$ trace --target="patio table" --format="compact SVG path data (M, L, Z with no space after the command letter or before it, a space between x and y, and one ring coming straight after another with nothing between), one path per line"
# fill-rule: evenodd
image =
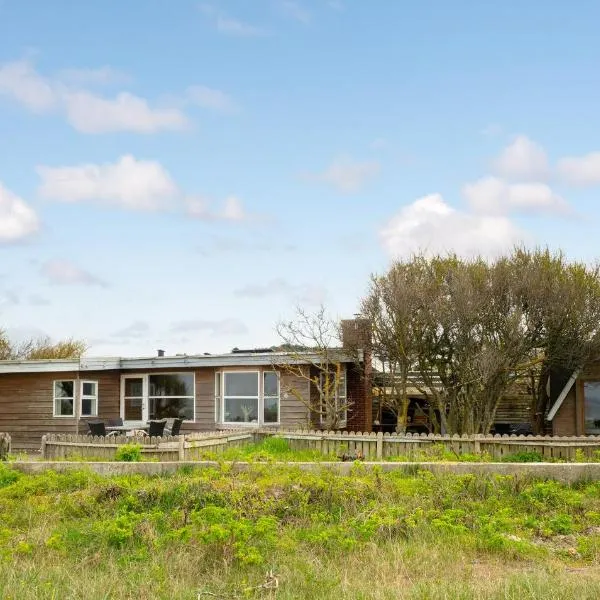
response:
M142 431L147 432L150 426L146 425L135 426L129 425L120 425L118 426L106 426L106 431L109 432L125 433L125 435L135 435L135 432L139 432Z

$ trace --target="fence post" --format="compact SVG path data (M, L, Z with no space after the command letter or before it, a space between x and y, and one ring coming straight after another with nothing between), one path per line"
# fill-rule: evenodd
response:
M185 436L180 434L179 437L178 459L180 461L185 461Z
M44 460L46 457L46 435L45 433L42 437L41 442L41 456Z
M380 431L377 433L376 446L376 456L378 460L382 460L383 456L383 433L384 432Z

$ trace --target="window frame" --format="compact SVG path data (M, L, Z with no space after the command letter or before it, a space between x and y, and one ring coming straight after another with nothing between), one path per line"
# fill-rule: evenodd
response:
M97 380L80 380L79 409L79 416L87 418L92 417L98 417L99 391L99 386ZM93 399L94 401L95 410L89 414L83 414L83 399ZM83 394L83 386L86 384L93 384L95 388L95 394Z
M77 388L76 384L77 380L75 379L57 379L53 381L52 387L53 407L53 418L75 418L76 416ZM56 402L58 398L63 399L71 399L72 403L73 409L71 414L57 414L56 409ZM64 383L68 382L72 383L73 389L73 397L60 397L56 395L56 383Z
M588 421L587 417L588 415L588 404L586 396L586 384L591 384L600 387L600 379L584 379L581 384L581 390L583 413L582 423L583 427L583 435L588 436L600 436L600 428L597 428L595 433L588 433L587 423Z
M196 402L197 400L196 395L197 391L196 386L196 370L189 370L187 371L174 371L170 372L158 371L150 371L138 373L126 373L121 375L120 415L124 422L129 423L144 423L149 422L150 398L191 398L193 401L193 419L185 419L183 423L192 423L196 422ZM192 377L193 391L193 395L185 396L151 396L149 392L150 390L150 377L160 375L187 375ZM142 402L142 416L141 420L125 420L125 399L135 399L140 398ZM128 379L142 379L142 396L125 396L125 381Z
M273 368L265 369L259 369L255 368L243 369L237 368L229 369L225 368L215 372L215 424L219 426L247 428L274 427L279 426L281 422L281 376L280 372ZM252 400L257 399L257 422L225 421L225 403L227 398L236 399L243 399ZM258 391L258 396L227 396L225 383L226 375L232 373L241 373L246 374L251 373L257 375ZM264 422L264 373L275 373L277 377L277 408L278 412L277 417L277 422ZM268 396L267 398L275 398L275 396Z

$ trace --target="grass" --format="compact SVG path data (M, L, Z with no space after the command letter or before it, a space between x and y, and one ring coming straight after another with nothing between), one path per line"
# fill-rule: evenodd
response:
M249 472L234 473L225 465L212 469L183 468L172 476L152 477L134 476L105 478L84 470L61 474L49 471L39 475L23 475L0 464L0 596L4 599L198 599L225 598L466 600L593 599L600 597L600 482L571 486L519 477L494 477L367 472L357 463L351 476L340 476L324 469L310 474L292 466L255 463Z

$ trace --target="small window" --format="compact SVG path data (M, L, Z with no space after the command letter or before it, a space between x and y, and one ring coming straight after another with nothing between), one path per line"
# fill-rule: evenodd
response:
M72 380L66 380L62 381L54 381L53 397L54 415L56 417L74 417L75 398L74 394L75 390L75 382Z
M84 381L81 385L81 416L85 417L92 416L97 416L98 412L98 384L94 381Z
M280 406L279 393L279 378L277 373L273 371L263 372L263 422L267 424L279 423L279 410Z

